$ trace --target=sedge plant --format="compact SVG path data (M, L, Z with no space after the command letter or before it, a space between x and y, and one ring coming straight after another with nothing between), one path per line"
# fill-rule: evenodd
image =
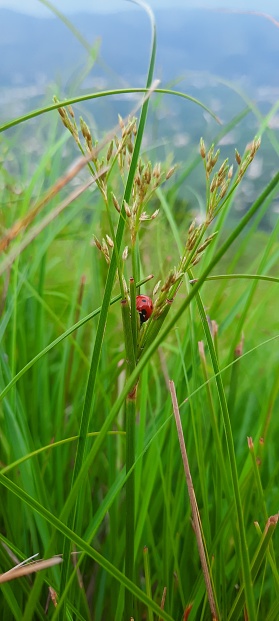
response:
M271 621L277 621L279 581L272 541L278 516L271 517L266 498L271 505L278 478L276 450L270 441L268 459L264 459L264 443L259 433L253 443L249 433L249 451L243 455L235 441L232 429L239 399L242 425L246 429L255 410L251 398L251 385L258 391L254 376L249 383L249 363L242 374L244 363L260 352L258 344L244 352L242 332L246 317L253 318L251 301L259 281L278 286L276 274L261 274L275 266L278 254L272 237L252 274L233 274L234 279L253 281L246 304L239 298L228 308L227 324L237 318L237 328L230 340L225 370L221 365L223 333L209 317L199 291L208 278L219 280L219 289L211 308L224 307L224 284L232 274L210 275L255 216L260 220L278 189L278 172L232 230L224 232L224 222L237 189L261 144L257 136L241 157L237 150L233 169L226 158L221 164L219 150L201 140L199 159L204 165L206 187L203 218L193 220L185 214L180 232L173 216L176 181L167 195L161 187L177 170L173 166L150 162L141 148L152 85L156 44L154 17L146 6L151 21L152 39L150 62L145 89L127 89L146 93L139 118L119 119L119 127L101 145L96 143L89 126L82 118L78 123L70 103L55 99L54 104L6 124L1 131L55 109L84 157L80 166L89 166L91 178L105 208L105 228L103 236L95 230L93 258L95 269L99 250L105 266L94 270L94 288L103 292L94 312L84 292L82 272L78 274L74 295L71 280L69 325L55 313L46 297L47 254L53 242L80 212L85 186L69 202L59 204L56 212L30 229L41 211L78 170L57 181L52 165L52 188L28 213L29 191L23 197L20 219L6 224L0 247L6 253L0 273L8 273L1 299L3 314L1 337L6 333L7 348L1 349L1 401L3 405L3 461L0 476L3 491L2 518L6 536L1 536L0 558L4 573L10 560L22 562L29 535L36 550L42 543L46 557L63 551L63 563L52 559L38 568L54 567L46 575L39 572L33 584L20 577L16 591L3 579L3 608L5 617L28 621L35 619L126 619L147 617L171 621L177 618L207 620L209 612L208 600L193 543L190 509L184 502L184 487L177 483L180 462L177 441L162 382L173 376L181 409L189 407L190 417L186 441L200 515L205 572L212 585L210 608L214 617L236 621L244 616L253 621L262 613ZM152 240L164 213L179 253L175 266L158 270L153 252L151 266L158 282L152 288L145 267L143 244L145 233ZM278 378L269 378L264 399L260 393L260 379L257 405L262 433L268 440L272 412L277 405ZM122 330L117 332L117 356L104 339L111 306L122 314ZM137 310L137 294L147 291L152 299L153 312L143 321ZM266 527L256 523L254 538L248 523L255 512L254 493ZM185 315L189 321L182 337L172 338L174 328ZM25 302L28 321L34 325L34 341L26 339L24 322ZM116 94L118 90L72 98L71 102ZM24 537L15 521L19 502L23 509ZM262 481L253 449L263 453L264 469ZM51 595L48 611L39 593L46 584ZM88 474L93 470L100 491L92 494ZM90 360L86 355L91 326L95 337ZM54 228L41 245L41 234L51 222ZM209 413L206 436L202 424L203 409ZM50 144L46 157L55 158L57 148ZM261 347L270 349L273 337L268 335ZM232 123L232 127L248 114L246 108ZM148 538L148 546L144 543L142 563L139 558L143 537ZM259 309L266 303L269 293L257 300ZM47 339L52 321L56 327L50 343ZM160 368L152 363L155 352L160 354ZM193 300L197 302L199 320L194 320ZM262 120L261 135L268 124L268 117ZM32 261L28 261L28 245L33 249ZM27 399L32 378L32 403ZM90 575L87 595L83 582ZM93 589L94 612L89 608ZM181 167L180 180L189 173ZM65 292L55 292L65 302ZM109 453L101 451L106 441ZM17 343L21 344L19 365ZM224 136L229 126L218 133ZM100 225L96 217L93 229ZM105 285L100 274L105 272Z
M151 162L138 157L129 203L124 199L125 220L129 233L130 244L125 247L121 254L115 243L116 236L113 225L110 209L114 209L121 215L119 200L110 188L110 173L116 165L119 175L125 186L125 176L129 171L134 150L134 139L137 134L136 118L128 119L127 124L119 117L121 136L111 141L104 156L100 159L93 150L98 146L94 142L89 128L81 117L80 122L80 130L85 142L82 146L72 108L69 114L64 107L58 109L64 125L71 133L83 154L92 152L92 161L89 165L92 175L98 174L106 165L108 169L96 180L105 204L110 230L100 242L95 235L94 242L106 261L110 265L112 250L116 251L118 279L122 299L121 303L127 379L131 376L136 378L127 395L125 412L126 424L126 472L128 476L126 484L126 534L125 573L130 582L134 581L135 488L134 481L135 449L135 435L138 385L140 381L140 372L137 374L139 360L156 338L162 328L186 274L194 283L192 271L217 235L217 231L209 235L211 223L221 212L243 178L247 169L252 162L260 146L260 138L255 138L242 158L236 149L235 156L237 172L233 178L233 165L229 165L228 158L219 164L220 149L216 151L213 144L207 151L202 138L200 142L200 155L204 163L206 182L206 207L204 221L197 224L195 220L190 224L186 237L186 242L179 263L168 274L163 284L159 281L153 289L153 303L151 315L143 319L137 311L136 284L139 280L141 262L140 251L140 229L142 224L154 221L159 215L158 209L148 214L148 204L161 184L169 179L175 171L175 165L164 171L158 162L153 167ZM251 582L249 556L245 553L246 543L242 512L228 412L221 382L219 384L226 435L230 457L232 482L234 488L239 536L239 548L242 552L242 570L245 576L248 604L252 618L255 614L254 601L251 591ZM133 595L126 589L124 617L128 619L134 615ZM129 270L127 266L131 255L129 285L125 277ZM211 348L214 365L215 355Z

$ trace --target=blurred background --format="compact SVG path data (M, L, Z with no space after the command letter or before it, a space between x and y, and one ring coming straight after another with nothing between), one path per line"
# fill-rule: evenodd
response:
M144 147L152 151L151 157L163 159L167 156L187 167L196 155L200 137L210 144L213 140L223 146L223 156L231 156L235 146L241 152L259 130L264 115L269 115L261 149L249 171L235 202L235 216L249 206L278 168L278 163L271 145L279 129L279 94L278 71L279 39L279 9L277 0L268 0L264 3L256 1L227 3L208 0L201 2L178 0L152 0L148 3L155 13L157 29L157 55L155 76L160 80L160 86L182 91L202 101L217 115L223 125L218 126L212 117L194 104L178 97L166 95L153 95ZM42 106L51 104L54 94L61 99L109 89L144 86L150 49L150 25L146 13L132 2L117 0L94 2L87 0L57 0L54 4L32 0L1 0L0 5L0 52L2 61L0 65L0 115L2 123ZM140 100L138 95L120 94L76 105L75 112L84 116L98 138L115 125L118 113L125 117ZM30 123L26 129L22 126L25 147L31 160L43 152L44 146L35 131L30 138ZM200 180L195 174L187 178L191 185L190 202L196 203L200 189ZM262 224L267 230L273 227L279 208L279 202L275 202ZM222 138L222 130L248 106L251 110ZM43 121L39 118L31 121L34 128ZM52 112L44 122L50 123L56 113ZM181 184L181 201L186 188Z

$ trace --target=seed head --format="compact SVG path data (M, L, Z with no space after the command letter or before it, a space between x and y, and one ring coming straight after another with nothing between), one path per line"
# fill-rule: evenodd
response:
M248 447L251 451L254 447L253 441L252 437L247 437Z
M104 238L102 240L102 244L101 249L104 255L105 259L108 264L110 264L110 260L109 249L107 244Z
M172 166L169 170L166 175L166 180L168 180L174 173L177 167L176 166Z
M159 209L155 210L155 212L151 215L150 219L152 220L156 218L157 217L159 213Z
M153 290L153 294L152 292L153 298L156 295L160 287L161 281L160 279L155 286Z
M112 239L111 239L109 235L106 234L106 238L108 245L112 248L114 248L114 243Z
M123 251L122 256L122 260L125 261L127 259L128 255L128 246L126 246Z
M72 118L75 118L74 112L72 106L70 105L69 104L67 108L69 113Z
M152 173L154 178L159 179L160 177L161 172L161 168L159 163L156 163L153 169L153 173Z
M124 202L124 206L126 214L129 217L131 217L132 213L130 208L127 202L125 200Z
M229 180L225 181L224 181L221 186L220 193L220 197L222 200L225 196L227 192L229 185Z
M215 174L211 182L210 187L210 192L213 193L216 188L218 184L217 174L216 176Z
M107 164L110 160L112 155L113 149L113 144L114 146L113 139L110 143L107 153L106 160L107 158Z
M201 138L200 141L200 154L203 159L205 159L206 155L206 151L205 144L203 138Z
M238 165L242 164L241 163L241 157L237 149L235 149L235 158Z
M102 250L102 248L101 244L98 239L94 234L93 236L93 244L100 250Z
M111 192L111 194L114 206L118 212L119 214L121 210L118 202L116 197L115 196L113 192Z
M121 129L123 130L125 126L123 119L120 114L118 114L118 118L119 124Z

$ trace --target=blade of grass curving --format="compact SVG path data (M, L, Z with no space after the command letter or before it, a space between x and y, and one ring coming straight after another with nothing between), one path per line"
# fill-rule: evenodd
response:
M93 403L93 399L103 340L113 284L115 279L117 265L115 248L114 249L107 277L103 300L99 318L89 374L80 425L79 432L79 437L76 454L72 483L73 486L81 468L84 459L88 429ZM116 242L117 252L120 251L126 218L125 206L125 201L129 203L135 173L145 126L147 115L149 102L149 98L145 98L142 107L138 129L122 203L116 235ZM143 3L137 3L146 10L150 19L152 35L150 60L146 85L146 90L150 89L152 82L154 70L156 50L156 35L155 22L153 14L149 7ZM64 563L61 576L60 592L62 593L65 587L67 579L70 556L70 540L66 539L64 549ZM70 515L68 523L73 527L75 522L76 503Z
M104 91L100 91L96 93L92 93L85 95L66 99L61 102L56 103L40 108L6 123L0 126L0 133L9 129L17 125L41 115L54 110L58 109L61 105L66 106L81 102L104 97L110 97L114 95L144 93L147 95L151 86L151 81L147 87L114 89ZM152 92L165 94L180 97L200 106L204 110L218 123L220 122L217 116L204 104L199 100L180 91L162 88L154 88Z
M206 277L206 281L222 280L241 279L253 280L264 281L270 282L279 283L279 278L272 276L257 274L246 274L242 273L244 274L223 274L211 276ZM193 279L190 284L194 284L199 279Z
M142 591L130 581L126 577L122 572L115 567L104 557L62 522L42 505L35 500L13 482L0 473L0 483L19 499L20 499L42 517L54 528L60 532L71 541L76 544L77 547L82 550L91 558L102 567L121 584L130 589L134 596L146 605L150 607L158 616L159 613L165 621L173 621L173 618L165 612L161 610L159 606L154 602Z

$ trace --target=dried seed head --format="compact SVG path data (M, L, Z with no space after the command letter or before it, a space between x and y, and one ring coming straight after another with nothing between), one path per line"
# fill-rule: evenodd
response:
M220 193L220 197L222 200L225 196L227 192L229 185L229 180L225 181L224 181L221 186Z
M139 218L140 221L145 221L150 220L150 216L145 212L142 212Z
M178 166L173 165L175 166L172 166L169 170L166 175L166 180L168 180L174 173L177 167Z
M159 213L159 209L157 209L150 217L151 220L155 219L158 215Z
M201 138L200 141L200 154L203 159L205 159L206 155L206 151L205 144L203 138Z
M126 246L123 251L122 256L122 260L125 261L127 259L128 255L128 246Z
M209 172L212 168L212 161L214 150L214 144L212 144L207 154L206 161L207 159L207 163L206 167Z
M213 193L216 188L218 184L217 174L216 176L215 174L211 182L210 187L210 192Z
M176 276L175 275L174 270L171 270L168 276L166 281L162 287L161 290L161 292L169 291L170 287L174 284L176 280Z
M219 169L218 174L218 179L223 178L226 173L228 169L228 157L222 164Z
M134 147L132 141L130 137L127 143L127 148L129 153L132 154L133 152Z
M201 256L202 255L197 255L199 256L196 256L192 263L192 266L194 266L198 264L200 260Z
M85 140L88 141L89 139L92 143L92 138L90 130L88 126L81 116L80 119L80 125L81 131Z
M152 174L154 178L159 179L161 174L161 168L160 163L156 163L153 169L153 173Z
M216 236L217 232L215 232L206 239L203 243L197 250L197 254L199 254L205 250L207 246L211 243L212 239Z
M112 248L114 248L114 243L112 239L111 239L109 235L106 234L106 238L108 245Z
M106 159L108 164L109 160L110 161L113 151L113 144L114 146L113 139L110 143L107 153Z
M67 119L68 117L66 110L64 107L58 107L57 109L59 114L64 122L64 119ZM59 102L58 98L54 95L53 97L53 101L55 104L59 103Z
M233 165L231 165L228 171L228 179L231 179L233 175Z
M109 253L109 249L106 241L103 237L102 239L102 251L107 253L108 255Z
M72 107L73 106L69 105L67 107L69 113L72 118L75 118L74 112Z
M188 250L190 251L194 248L198 235L198 229L195 229L192 234L188 235L187 242L187 244L186 245Z
M237 149L235 149L235 158L238 165L242 164L241 163L241 157Z
M131 217L132 213L130 208L127 202L125 200L124 202L124 206L126 214L129 217Z
M107 244L104 238L102 240L102 244L101 249L104 255L105 259L108 264L110 264L110 260L109 249Z
M151 164L149 161L147 165L145 168L144 179L146 183L146 184L150 184L151 178Z
M66 108L64 107L58 107L58 112L64 125L72 135L75 141L79 144L79 138L77 129L75 121L72 121L69 116ZM58 103L58 100L54 95L53 100L56 103Z
M212 169L213 169L217 162L219 157L220 151L220 149L218 149L215 154L212 158L211 161L211 165Z
M252 437L247 437L248 446L249 450L253 450L254 446Z
M188 230L188 235L191 235L195 229L196 227L196 220L194 219L191 224Z
M125 279L124 275L122 275L122 281L125 295L128 297L129 292L126 280Z
M113 192L111 192L111 194L114 206L118 212L119 214L121 210L118 202L116 197L115 196Z
M125 126L123 119L120 114L118 114L118 118L119 124L121 129L123 130Z
M100 250L102 250L102 248L101 244L98 239L94 234L93 236L93 244Z
M160 279L154 287L152 294L153 298L156 295L160 287L161 281Z
M253 158L254 158L255 155L260 146L261 142L261 139L259 138L257 139L255 138L250 146L250 157Z

